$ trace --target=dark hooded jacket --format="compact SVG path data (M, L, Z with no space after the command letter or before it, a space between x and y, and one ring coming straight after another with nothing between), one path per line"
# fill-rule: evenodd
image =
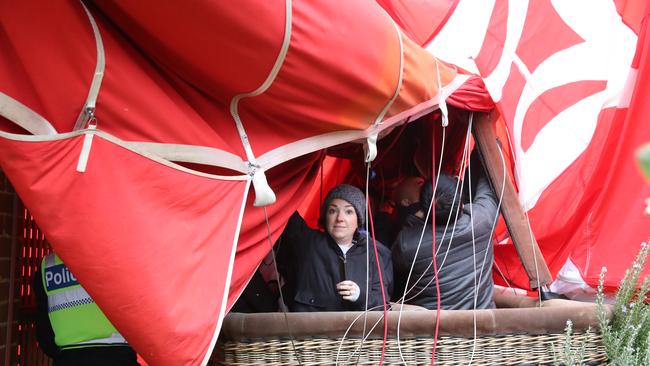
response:
M309 228L302 217L296 212L291 217L277 245L278 249L277 257L279 270L285 282L283 289L284 300L290 311L299 312L322 311L359 311L365 309L367 268L366 264L366 236L362 234L344 256L340 248L329 234ZM383 305L381 287L374 252L374 243L370 237L369 250L369 286L368 309L381 310ZM377 250L379 255L385 291L386 301L390 301L393 277L390 250L377 240ZM343 300L336 290L336 284L345 280L350 280L356 283L361 290L359 298L354 302Z
M443 235L446 223L436 223L436 247L438 251L436 257L440 275L439 280L441 304L441 309L473 309L475 281L478 292L476 303L476 309L493 308L494 304L492 299L493 291L492 269L493 263L492 228L497 212L497 205L495 196L485 177L481 177L477 184L475 196L472 203L465 204L458 216L455 227L450 223L443 241ZM433 274L432 255L432 230L430 219L426 226L422 241L408 286L414 288L406 294L406 303L418 305L430 309L437 309L437 295ZM425 221L414 215L409 215L392 248L395 277L395 285L394 298L401 298L404 293L407 277L416 252ZM472 215L474 227L475 256L472 240Z

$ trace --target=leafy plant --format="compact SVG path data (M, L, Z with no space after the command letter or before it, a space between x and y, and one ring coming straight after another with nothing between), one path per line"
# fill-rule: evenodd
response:
M601 270L597 295L596 299L599 323L606 353L611 365L650 365L650 304L648 304L648 295L650 288L650 279L646 276L640 288L637 288L638 283L647 258L650 246L644 242L632 266L626 271L616 295L613 307L613 320L610 322L605 304L604 282L606 267Z
M640 147L637 151L637 157L639 165L645 178L650 181L650 143L646 143Z
M639 166L643 175L648 182L650 182L650 143L646 143L639 148L638 148L636 153L638 161ZM647 206L645 210L646 215L650 216L650 197L645 200L646 206Z
M586 342L590 334L590 328L586 332L586 338L578 348L574 347L572 338L573 334L572 329L572 324L571 320L567 320L565 330L565 334L564 345L561 360L558 360L557 353L554 345L551 344L555 362L554 361L554 366L575 366L582 365L585 354L586 346Z

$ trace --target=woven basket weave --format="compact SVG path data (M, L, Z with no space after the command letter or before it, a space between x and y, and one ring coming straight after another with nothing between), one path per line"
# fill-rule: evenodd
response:
M561 361L565 348L564 327L569 319L573 324L572 348L576 350L584 346L584 362L589 365L606 364L606 358L598 328L597 311L595 305L561 300L551 300L536 308L534 303L525 304L518 298L499 300L500 309L442 311L440 315L439 334L435 356L437 365L481 365L551 365ZM224 321L221 334L210 365L263 365L267 366L294 365L379 365L383 340L383 312L340 312L336 313L301 313L229 314ZM436 311L420 311L404 311L401 316L397 310L388 312L388 333L383 365L429 365L431 360ZM368 336L361 345L362 335ZM362 319L367 316L367 328Z
M336 364L339 346L338 365L378 365L380 360L382 340L366 340L359 351L360 339L347 339L341 344L340 340L324 339L294 340L295 352L290 340L269 339L262 341L220 342L216 351L218 356L213 365L241 366L248 365L265 365L270 366L293 365L325 365ZM472 365L491 365L554 364L554 350L559 361L564 350L564 334L551 334L549 335L515 335L481 336L477 340L458 337L442 337L438 340L436 352L436 365L468 365L474 348ZM433 338L407 339L400 342L400 348L395 339L388 340L385 353L384 365L403 365L399 351L401 346L402 356L407 365L430 365ZM605 363L605 354L599 335L592 333L573 334L574 346L585 345L585 360L589 364L596 365Z

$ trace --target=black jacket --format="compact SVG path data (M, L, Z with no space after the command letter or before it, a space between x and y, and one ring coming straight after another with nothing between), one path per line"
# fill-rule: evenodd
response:
M291 217L278 243L278 267L285 281L283 289L284 300L290 311L302 312L311 311L357 311L365 309L367 268L366 267L366 235L360 235L359 240L350 248L345 256L334 240L326 233L309 228L301 216L296 212ZM379 305L383 305L380 282L374 252L374 245L371 238L369 245L369 286L368 309L380 310ZM387 303L390 299L393 277L390 250L377 240L377 250L379 255ZM336 290L336 284L345 280L350 280L356 283L361 291L359 298L354 302L343 300Z
M472 230L470 211L474 218L476 278L478 290L476 309L494 308L492 269L493 264L492 227L498 209L495 196L485 177L481 177L478 182L473 203L466 204L461 211L452 235L453 223L449 225L444 240L442 240L445 223L436 223L436 246L439 250L436 256L438 269L442 309L474 309L475 270L473 261ZM418 305L430 309L437 309L437 297L432 265L427 269L432 262L432 234L430 219L426 228L409 283L409 288L414 287L406 296L406 303ZM423 228L424 220L410 214L392 247L392 251L395 274L395 287L394 298L401 298L404 293L407 278ZM418 280L424 272L422 279Z
M249 313L272 312L277 311L278 305L277 300L278 296L272 292L268 284L265 282L263 277L259 270L257 270L238 299L230 310L232 312Z

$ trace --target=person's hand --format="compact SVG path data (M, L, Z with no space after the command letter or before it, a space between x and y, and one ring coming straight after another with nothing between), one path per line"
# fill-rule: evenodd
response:
M355 302L359 298L360 294L360 289L358 285L354 282L349 280L345 280L337 284L336 285L337 292L341 295L343 299L348 301Z

